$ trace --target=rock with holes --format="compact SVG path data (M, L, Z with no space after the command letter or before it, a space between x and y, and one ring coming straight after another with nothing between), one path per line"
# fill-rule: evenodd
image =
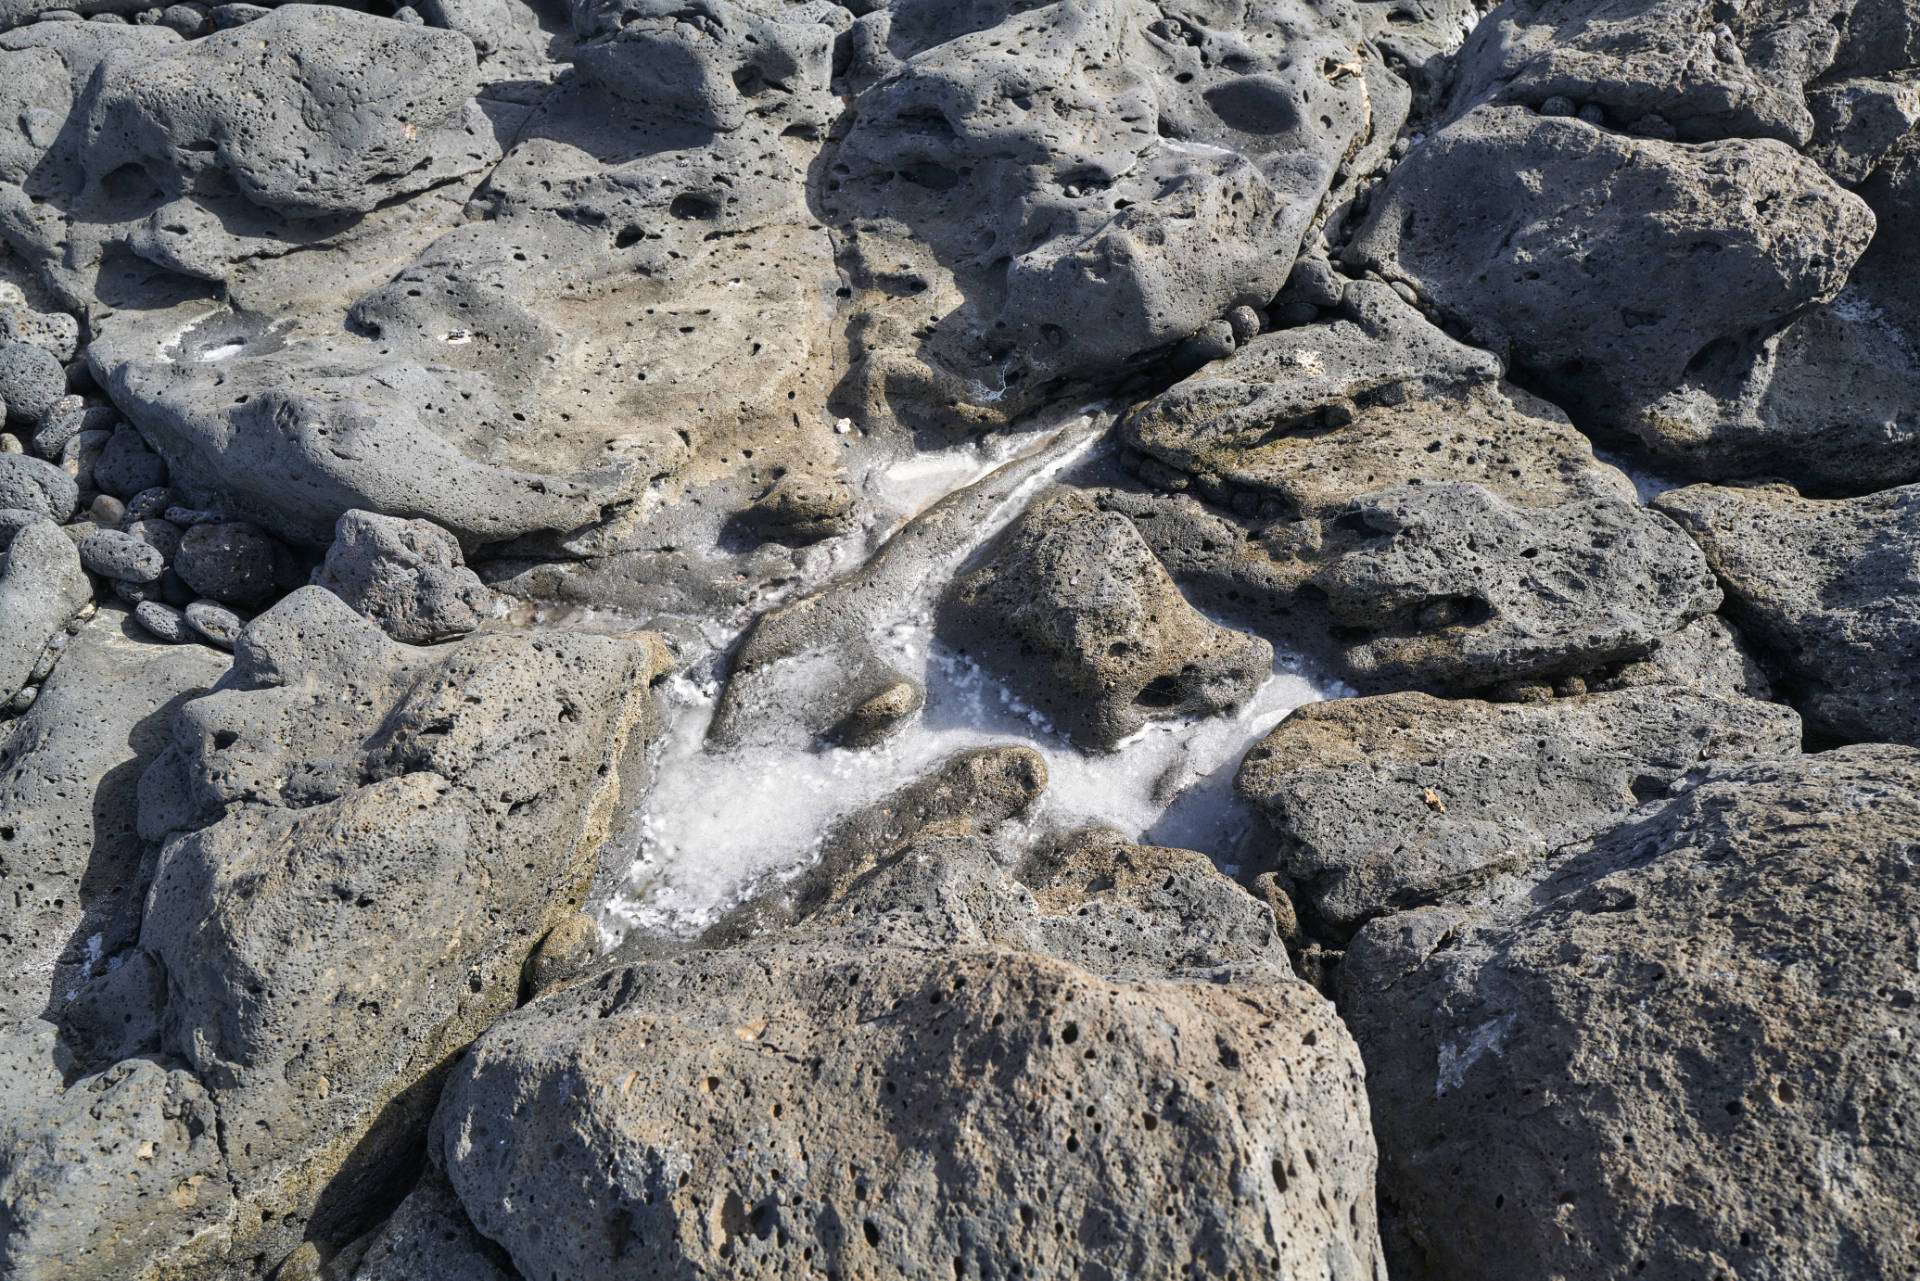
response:
M1601 496L1632 497L1627 478L1594 460L1588 443L1555 407L1499 381L1500 365L1490 354L1449 338L1377 281L1349 284L1338 314L1323 322L1260 335L1230 362L1214 365L1173 386L1122 420L1121 437L1149 458L1195 480L1207 492L1287 518L1333 516L1358 495L1401 484L1471 480L1512 503L1535 506Z
M225 186L261 208L294 217L362 212L483 164L469 135L485 132L484 120L471 100L476 86L473 45L454 33L327 6L289 4L246 26L185 43L157 57L108 60L92 88L85 120L84 166L90 184L106 184L131 165L171 197Z
M1697 142L1734 138L1767 138L1799 146L1822 130L1814 84L1882 77L1920 63L1920 26L1909 4L1843 0L1814 9L1774 0L1728 9L1704 0L1670 0L1600 11L1574 0L1518 0L1503 5L1475 30L1459 57L1455 107L1486 101L1540 107L1554 96L1596 109L1608 125L1631 133Z
M215 1275L228 1243L234 1198L224 1174L217 1111L201 1081L175 1061L136 1057L62 1084L68 1066L51 1024L28 1023L0 1029L0 1071L7 1081L8 1105L0 1124L0 1258L11 1281L146 1281L157 1276L163 1260L196 1275Z
M1345 956L1342 998L1364 1052L1381 1156L1381 1195L1433 1274L1533 1281L1543 1276L1903 1276L1920 1262L1911 1194L1920 1166L1906 1133L1920 1098L1920 998L1913 960L1920 943L1920 754L1879 744L1720 768L1533 871L1458 901L1386 917L1364 928Z
M342 514L324 564L314 571L313 580L380 625L395 640L416 644L439 640L473 631L489 603L490 593L464 562L459 545L447 532L424 520L402 520L359 510Z
M940 635L1005 679L1089 749L1109 750L1150 720L1210 715L1233 710L1249 699L1272 670L1272 648L1265 640L1218 625L1189 605L1132 523L1123 515L1103 510L1088 496L1064 487L1043 496L995 541L978 567L954 582L940 603Z
M1279 836L1272 863L1305 893L1324 922L1344 931L1377 915L1429 902L1500 873L1531 867L1566 845L1609 827L1635 805L1664 793L1692 772L1727 760L1798 753L1800 718L1784 706L1660 685L1527 704L1443 700L1414 692L1312 703L1296 710L1247 754L1235 782L1240 796L1264 810Z
M1781 689L1818 733L1849 740L1882 740L1920 744L1920 708L1913 697L1920 678L1920 604L1916 603L1915 549L1920 548L1920 486L1906 486L1859 498L1826 501L1803 498L1785 485L1737 489L1701 485L1663 493L1656 504L1699 542L1726 591L1729 611L1782 668Z
M1312 7L1276 0L1217 14L1147 2L946 5L922 2L880 8L855 26L853 123L829 171L825 203L847 233L861 273L853 387L862 412L949 423L999 419L1032 404L1054 381L1110 376L1143 352L1180 342L1240 305L1265 306L1284 283L1318 205L1339 181L1344 160L1364 167L1391 142L1409 95L1364 45L1356 10L1345 4Z
M1333 538L1315 547L1323 532L1292 533L1300 556L1323 565L1309 579L1336 625L1344 629L1343 660L1355 680L1368 685L1466 691L1510 680L1549 680L1648 655L1669 634L1716 609L1721 595L1696 547L1666 519L1613 497L1532 508L1509 504L1475 484L1443 483L1386 490L1356 500L1349 511L1327 525Z
M1617 135L1575 118L1545 117L1519 107L1489 106L1468 113L1413 150L1391 175L1344 255L1407 282L1442 311L1470 323L1479 340L1507 348L1535 387L1599 425L1623 424L1683 381L1696 357L1724 339L1737 341L1806 305L1835 297L1875 231L1869 206L1781 142L1736 140L1689 146Z
M1372 1152L1357 1059L1331 1008L1288 972L1269 911L1190 853L1104 845L1030 892L1008 879L978 842L922 841L883 864L794 930L733 950L696 952L619 970L536 1001L495 1026L454 1069L435 1121L432 1152L480 1232L503 1245L524 1274L609 1277L839 1274L850 1279L953 1271L955 1275L1172 1274L1190 1270L1382 1277L1371 1203Z
M166 978L160 1041L205 1081L227 1136L228 1173L237 1198L236 1247L279 1260L304 1239L326 1252L359 1234L402 1190L436 1086L435 1070L516 998L526 953L554 922L577 908L639 756L650 679L661 670L665 648L650 634L486 636L428 650L398 644L327 591L309 586L290 595L240 633L230 674L175 716L171 741L139 783L140 831L160 847L139 941Z
M29 708L0 743L0 970L6 977L0 992L0 1023L60 1010L83 982L121 964L136 940L146 887L142 845L134 824L139 774L168 741L171 717L181 702L213 684L227 669L225 658L204 647L151 644L123 610L109 606L81 627Z
M1909 132L1883 156L1857 190L1874 212L1878 229L1839 297L1804 309L1780 325L1710 346L1693 359L1681 383L1621 424L1668 469L1710 480L1787 475L1801 486L1829 494L1863 493L1920 479L1920 323L1920 302L1909 284L1920 270L1920 134Z
M30 679L37 679L43 655L60 632L92 598L92 586L72 538L50 521L38 519L18 530L0 557L0 705L14 697Z
M476 1232L442 1174L430 1168L377 1232L350 1272L334 1264L343 1281L512 1281L516 1276L502 1249Z
M78 500L78 487L73 478L55 464L21 453L0 454L0 509L32 512L58 523L63 523L72 515Z

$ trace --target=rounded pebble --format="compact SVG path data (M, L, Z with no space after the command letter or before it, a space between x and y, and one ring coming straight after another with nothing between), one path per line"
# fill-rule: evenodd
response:
M15 454L24 453L24 447L19 438L10 433L0 433L0 453Z
M83 565L89 570L113 580L141 584L156 583L166 569L164 557L158 549L137 537L114 529L96 528L79 541L78 546Z
M1596 104L1589 103L1580 107L1577 113L1577 117L1588 124L1598 126L1604 124L1606 117L1603 109Z
M1564 96L1555 95L1546 99L1539 108L1541 115L1557 117L1569 117L1575 114L1576 107L1572 100Z
M89 509L89 516L94 522L103 526L118 527L126 517L126 504L112 495L103 493L94 498Z
M29 709L37 698L38 687L29 685L17 691L9 703L9 709L15 713L23 713Z
M0 508L17 508L37 512L57 522L65 522L74 510L78 500L78 486L69 474L51 463L22 454L0 454Z
M203 597L226 604L253 605L272 595L275 587L275 543L252 526L240 523L196 524L184 533L175 556L174 569Z
M0 398L4 399L10 420L36 423L60 402L66 391L65 372L59 360L51 353L32 343L15 340L0 346Z
M195 640L198 634L188 623L186 618L180 610L159 602L149 600L138 604L134 610L134 619L147 631L161 640L173 643L180 643Z
M75 359L79 349L80 327L76 317L62 312L42 313L17 304L0 308L0 337L10 341L28 342L47 350L62 365ZM54 114L40 109L38 114L48 116ZM27 123L24 116L34 113L23 113L23 124Z
M1225 319L1232 331L1237 343L1243 343L1258 335L1262 327L1262 317L1252 306L1242 305L1234 308L1226 313Z
M187 623L202 637L217 647L228 650L232 649L243 626L242 620L234 611L215 601L202 599L186 605L184 615Z

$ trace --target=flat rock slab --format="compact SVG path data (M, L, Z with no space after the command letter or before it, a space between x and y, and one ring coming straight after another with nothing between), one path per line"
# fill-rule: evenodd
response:
M1658 685L1522 705L1437 699L1417 692L1325 701L1297 709L1248 753L1235 782L1240 795L1266 812L1281 837L1274 861L1336 928L1411 906L1543 860L1562 846L1594 834L1697 769L1735 758L1797 754L1801 735L1799 717L1781 705Z

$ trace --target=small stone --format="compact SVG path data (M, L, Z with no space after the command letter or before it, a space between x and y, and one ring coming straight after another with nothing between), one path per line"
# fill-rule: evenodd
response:
M107 581L114 596L130 605L159 600L164 596L163 590L157 581L141 582L113 579Z
M128 522L124 527L127 533L154 548L166 559L170 561L176 552L183 532L179 527L160 518Z
M176 4L168 6L161 11L159 25L173 30L185 38L192 39L206 33L210 26L208 12L204 6L192 4Z
M0 508L18 509L36 512L57 522L65 522L74 510L78 500L78 487L66 472L49 462L22 454L0 454Z
M172 643L182 643L196 639L196 633L180 610L156 601L146 601L137 605L134 611L134 618L142 627L158 639Z
M1274 311L1275 328L1290 328L1310 324L1318 320L1320 315L1320 308L1311 302L1297 299L1280 304Z
M23 713L31 707L37 698L38 692L38 686L26 686L19 690L8 703L9 709L16 714Z
M1542 115L1557 117L1564 117L1573 116L1576 111L1576 107L1572 100L1564 96L1556 95L1548 98L1542 103L1539 109Z
M1674 141L1678 137L1676 128L1662 116L1654 113L1644 115L1634 122L1629 131L1636 135L1666 141Z
M1390 285L1394 292L1404 301L1410 305L1419 305L1419 295L1410 285L1403 281L1395 281Z
M83 430L111 429L117 415L112 406L86 407L78 396L65 397L50 411L30 439L32 451L39 456L50 460L59 458L70 441Z
M10 433L0 433L0 453L13 454L19 454L24 453L24 446L18 437Z
M1176 369L1190 373L1212 362L1230 357L1237 347L1233 329L1226 321L1214 321L1178 345L1173 356Z
M126 518L133 521L164 517L168 509L173 505L171 491L165 488L154 488L134 495L126 504Z
M269 8L249 3L229 3L214 6L210 14L216 29L227 29L240 26L266 16L271 12Z
M156 583L167 567L161 552L150 544L130 534L107 528L96 528L79 540L78 546L83 564L88 570L113 580L143 584Z
M66 377L60 361L51 353L33 343L15 340L0 346L0 396L6 403L9 420L35 424L58 403L66 392Z
M1258 335L1263 327L1261 315L1252 306L1242 305L1229 310L1224 319L1231 329L1237 343L1243 343Z
M89 517L97 524L109 527L118 527L125 518L127 509L125 503L110 494L102 493L94 498L88 509Z
M185 527L189 527L207 523L217 523L225 519L221 514L209 510L189 508L182 506L169 506L164 511L164 518L174 524Z
M181 579L170 565L161 579L162 598L169 604L182 609L198 597L193 589Z
M164 485L168 478L168 469L164 460L150 449L142 436L127 423L119 423L93 465L95 484L104 492L124 498Z
M204 597L227 604L247 606L258 604L273 594L275 583L275 542L252 526L241 523L194 524L182 537L173 565L182 578ZM181 524L169 509L168 519Z
M20 305L0 306L0 337L10 341L29 342L46 350L61 364L74 360L79 350L80 323L71 315L59 312L41 313ZM22 113L21 122L23 129L36 146L50 145L53 139L42 142L35 134L45 134L46 125L50 120L55 135L64 118L43 108L34 108Z
M1598 126L1605 125L1605 114L1603 109L1596 104L1589 103L1582 106L1576 114L1580 120L1591 125Z
M199 635L217 647L228 650L233 648L244 625L238 614L216 601L201 599L190 603L184 610L185 620Z
M1336 271L1326 257L1316 255L1302 258L1295 264L1289 277L1285 295L1291 301L1302 301L1320 307L1337 306L1345 296L1347 280Z

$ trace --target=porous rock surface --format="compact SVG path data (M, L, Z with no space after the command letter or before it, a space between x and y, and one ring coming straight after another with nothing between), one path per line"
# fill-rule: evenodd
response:
M1370 1202L1371 1150L1357 1061L1329 1006L1286 971L1269 912L1194 856L1102 845L1107 863L1158 862L1152 877L1106 878L1115 888L1048 899L1009 880L976 842L930 840L911 846L797 929L747 946L625 968L541 1000L496 1025L457 1069L435 1121L435 1156L479 1229L503 1243L521 1267L560 1267L567 1275L644 1276L665 1263L676 1275L727 1276L749 1267L779 1275L891 1276L931 1258L965 1276L1020 1266L1025 1274L1313 1269L1351 1277L1381 1275ZM1188 913L1202 905L1245 921L1225 945L1179 946L1227 922L1194 929ZM541 1101L563 1088L580 1111L567 1119Z
M1776 1276L1896 1276L1912 1269L1920 1245L1907 1195L1917 1173L1904 1130L1920 1086L1912 959L1920 888L1911 848L1920 825L1920 759L1907 747L1871 746L1714 769L1691 786L1533 871L1461 901L1387 917L1365 927L1348 953L1343 982L1350 1020L1365 1052L1382 1156L1381 1189L1432 1274L1507 1277L1767 1271Z
M1072 490L1043 496L998 539L979 568L956 580L941 607L947 635L967 653L1006 673L1013 688L1046 709L1069 733L1095 747L1110 749L1153 717L1194 717L1231 710L1249 698L1271 669L1272 649L1264 640L1214 624L1186 601L1131 522Z
M1910 0L1253 0L760 0L247 4L0 0L0 962L0 1274L50 1281L568 1281L622 1275L1574 1277L1603 1274L1893 1278L1911 1273L1911 944L1903 815L1914 726L1910 496L1920 465L1920 19Z
M1916 666L1915 550L1920 544L1920 490L1908 485L1857 499L1820 501L1802 498L1787 486L1739 489L1695 486L1663 494L1658 505L1698 539L1727 594L1730 613L1780 657L1786 693L1817 731L1846 740L1920 743L1920 715L1913 694L1920 671Z
M1236 780L1238 791L1270 816L1281 838L1273 859L1330 924L1348 927L1377 915L1418 905L1495 876L1538 863L1565 845L1606 829L1640 803L1662 794L1692 771L1732 759L1797 754L1801 735L1798 716L1777 704L1653 684L1533 703L1493 704L1407 693L1312 703L1294 712L1247 754Z

